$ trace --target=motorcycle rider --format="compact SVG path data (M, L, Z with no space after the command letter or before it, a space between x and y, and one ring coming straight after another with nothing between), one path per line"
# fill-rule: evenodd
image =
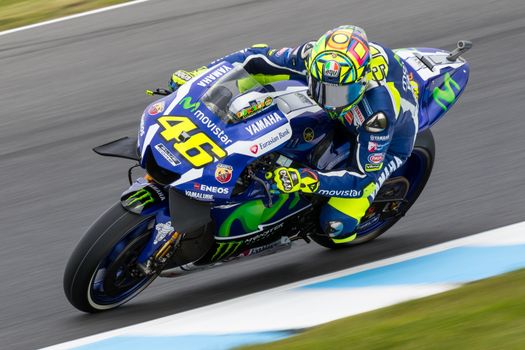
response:
M309 42L294 48L273 49L264 44L259 44L229 55L191 72L179 70L172 75L170 86L173 90L220 61L239 63L263 85L280 80L295 79L308 83L308 95L319 104L331 118L339 120L356 139L345 170L326 171L303 168L278 168L266 178L272 179L279 190L286 193L301 191L330 197L320 212L320 226L335 244L344 244L353 241L357 236L355 230L384 181L407 160L412 151L418 128L418 114L417 97L403 60L390 49L368 41L364 30L356 26L346 25L328 31L315 42Z

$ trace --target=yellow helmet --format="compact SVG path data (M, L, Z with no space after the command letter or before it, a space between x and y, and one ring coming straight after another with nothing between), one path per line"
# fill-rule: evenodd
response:
M367 85L367 73L370 61L369 45L364 30L356 26L347 25L338 27L325 33L313 46L306 63L306 67L308 74L308 80L309 94L330 116L335 118L348 110L359 102L363 96Z

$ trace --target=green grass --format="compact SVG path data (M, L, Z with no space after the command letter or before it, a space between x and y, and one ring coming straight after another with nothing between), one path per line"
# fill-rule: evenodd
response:
M472 283L451 291L421 299L411 301L363 314L339 320L314 328L297 336L274 343L242 348L251 350L260 349L270 350L285 349L398 349L408 350L413 349L444 349L448 350L461 349L525 349L525 269L504 275ZM309 312L306 306L304 312Z
M0 0L0 31L40 22L47 20L90 10L129 1L127 0Z

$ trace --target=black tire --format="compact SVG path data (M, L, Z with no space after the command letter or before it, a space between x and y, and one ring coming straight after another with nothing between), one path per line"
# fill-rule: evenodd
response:
M411 157L419 156L419 159L424 159L426 163L424 166L424 175L421 180L416 184L417 188L407 197L408 203L406 208L403 214L407 212L410 207L414 204L423 190L431 174L435 157L435 144L433 136L429 128L418 134ZM348 248L349 247L365 243L375 239L392 227L396 222L400 220L402 216L397 216L390 219L376 229L360 237L359 236L354 240L350 242L342 244L335 244L327 235L312 235L311 238L317 243L327 248L334 249Z
M107 302L99 302L94 296L93 288L95 280L95 276L99 271L99 267L104 261L108 261L109 255L113 253L117 244L124 247L112 264L116 264L125 259L132 258L133 249L139 250L147 241L151 232L150 227L137 235L138 228L149 225L153 217L140 216L125 210L120 203L116 203L96 220L88 230L74 250L66 266L63 279L63 284L65 295L72 305L82 311L92 313L112 309L130 300L142 291L155 279L158 275L146 276L130 288L130 294ZM106 271L112 271L112 265L108 265ZM125 240L133 232L133 239ZM114 288L118 288L116 277ZM102 282L106 288L106 279Z

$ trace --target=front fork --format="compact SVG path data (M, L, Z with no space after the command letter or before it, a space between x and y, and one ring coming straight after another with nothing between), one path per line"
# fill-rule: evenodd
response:
M137 215L155 217L149 227L152 231L149 241L138 257L136 262L139 268L146 274L151 274L162 268L174 252L173 248L179 242L181 235L174 228L172 224L169 208L169 195L162 187L143 178L139 178L121 195L121 204L127 210Z

